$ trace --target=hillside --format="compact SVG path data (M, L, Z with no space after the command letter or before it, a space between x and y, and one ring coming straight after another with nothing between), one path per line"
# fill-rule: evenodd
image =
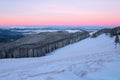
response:
M9 79L16 80L119 80L120 78L119 74L120 72L120 68L119 70L120 64L120 46L117 46L117 48L115 48L114 41L114 37L112 37L112 38L103 34L104 35L101 35L96 38L88 38L79 42L67 46L63 48L59 49L44 57L36 58L30 58L12 59L1 59L0 62L0 80L11 80Z
M89 37L89 33L85 31L80 31L72 33L71 33L67 31L59 31L55 32L43 32L36 34L26 35L26 36L19 39L15 41L3 44L4 45L0 45L0 58L16 58L31 57L37 57L44 56L44 55L57 49L65 46L69 44L71 44L75 42L77 42L84 39Z

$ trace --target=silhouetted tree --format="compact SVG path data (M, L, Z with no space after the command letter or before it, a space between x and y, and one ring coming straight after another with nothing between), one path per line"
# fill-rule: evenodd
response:
M115 44L115 47L117 47L117 44L120 44L120 42L118 34L116 34L115 37L115 42L114 40Z

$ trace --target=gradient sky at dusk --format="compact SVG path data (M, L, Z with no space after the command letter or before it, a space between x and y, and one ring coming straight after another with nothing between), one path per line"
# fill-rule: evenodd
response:
M120 25L120 0L0 0L0 25L76 25L93 26L106 26L113 25L117 26Z

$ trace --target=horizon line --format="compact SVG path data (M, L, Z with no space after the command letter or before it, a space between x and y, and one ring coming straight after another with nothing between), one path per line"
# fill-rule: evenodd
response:
M120 26L120 25L0 25L0 27L33 27L31 26L38 27L116 27Z

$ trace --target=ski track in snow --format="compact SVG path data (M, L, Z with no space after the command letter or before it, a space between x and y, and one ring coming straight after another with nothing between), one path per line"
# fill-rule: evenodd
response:
M101 35L101 36L95 39L91 39L89 38L87 39L71 45L69 45L63 48L57 50L51 53L53 54L49 55L39 58L31 58L25 59L27 58L18 59L1 59L0 62L1 67L0 70L0 80L11 80L9 79L16 80L109 80L120 80L120 77L117 77L120 75L114 77L113 73L117 74L114 71L119 68L120 64L120 46L119 46L116 48L113 47L115 46L111 46L113 39L103 39L108 37L104 36L106 35ZM73 53L66 53L69 49L69 51L74 47L79 45L81 44L83 45L83 49L91 48L92 49L90 45L96 46L95 50L92 51L92 53L81 49L77 51L81 54ZM106 72L105 76L100 77L99 74L104 73L105 70L104 69L106 68L106 70L110 68L108 66L108 65L112 65L112 66L116 65L117 67L115 70L113 66L112 68L113 71L112 77L109 76L109 72ZM108 44L104 47L106 47L105 50L102 46L102 41L108 41L106 40L111 40L103 44ZM87 44L85 43L89 41L88 40L92 42L86 47L82 44ZM97 40L99 40L101 46L99 47L97 42L94 41ZM99 52L98 49L101 47L102 49L101 48ZM119 74L120 70L117 70ZM99 78L95 78L96 75ZM64 52L62 53L60 55L60 52ZM109 45L110 45L108 48L107 46ZM72 55L67 55L70 54ZM110 69L111 71L111 66ZM103 69L104 71L102 72ZM10 62L8 61L10 60ZM117 62L117 66L116 64ZM99 73L100 71L101 73ZM106 75L107 73L108 75ZM80 51L82 52L79 52Z

